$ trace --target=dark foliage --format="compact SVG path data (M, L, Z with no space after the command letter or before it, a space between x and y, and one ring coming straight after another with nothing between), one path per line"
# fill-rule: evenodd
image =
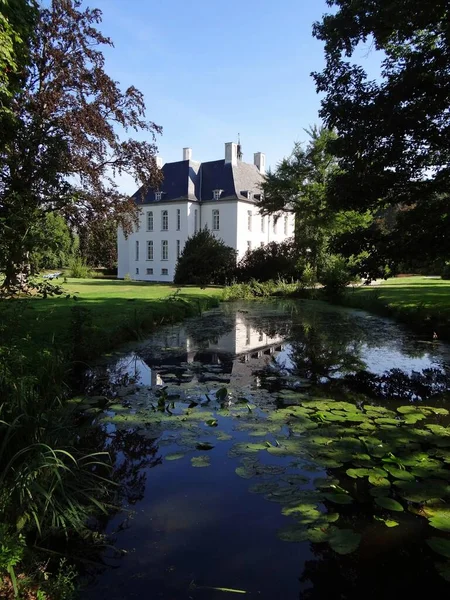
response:
M403 250L403 257L420 256L425 249L431 261L448 253L447 242L442 239L441 230L448 229L448 215L450 179L450 122L448 118L448 99L450 95L450 25L448 0L425 2L421 0L361 0L328 0L327 4L336 10L314 25L314 35L325 43L326 66L322 72L313 74L318 92L325 94L322 104L321 115L327 126L337 131L339 137L329 145L337 157L340 170L334 173L328 191L329 200L340 210L344 208L362 211L390 206L412 207L412 213L403 215L399 222L395 241L401 241L392 250ZM369 79L361 63L361 44L369 44L371 51L382 51L379 80Z
M114 219L108 218L98 218L92 221L87 222L81 227L79 232L80 244L80 254L86 264L92 267L103 267L109 269L115 268L117 261L117 223Z
M297 267L298 254L293 238L280 243L272 242L263 246L247 252L239 262L236 272L236 279L241 282L247 282L253 279L262 282L280 278L289 279L298 279L299 275Z
M142 94L133 86L123 92L104 70L104 57L100 48L113 45L95 26L101 21L101 11L83 7L81 0L53 0L50 6L41 8L30 42L29 65L24 71L23 84L13 95L9 104L12 117L2 136L0 148L0 268L6 275L4 285L8 288L21 285L30 250L35 250L40 231L40 224L47 212L58 211L77 227L93 219L108 215L129 231L137 214L136 202L119 191L113 177L125 173L142 183L144 191L149 185L158 185L162 174L156 167L154 138L161 128L145 119L145 106ZM119 137L118 130L126 134L130 131L146 132L149 143Z
M215 237L206 227L187 239L184 249L177 263L174 280L175 284L184 285L191 284L203 287L212 284L225 284L230 281L233 277L236 266L236 251L232 248L226 245L222 240Z

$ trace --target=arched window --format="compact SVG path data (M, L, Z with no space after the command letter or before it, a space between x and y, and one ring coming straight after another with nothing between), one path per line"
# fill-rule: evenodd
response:
M168 241L163 239L162 244L161 259L164 260L168 260Z
M220 219L219 210L216 209L212 211L212 218L213 226L213 230L217 230L216 231L220 229Z
M147 231L153 231L153 213L154 212L151 211L147 212Z
M168 230L168 212L167 210L163 210L162 213L162 230Z

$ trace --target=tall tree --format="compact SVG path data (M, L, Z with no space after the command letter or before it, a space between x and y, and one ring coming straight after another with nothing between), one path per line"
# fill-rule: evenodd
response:
M104 267L110 269L117 265L117 222L109 218L98 218L93 221L86 222L79 231L80 247L80 252L81 256L88 265L92 267Z
M156 134L161 133L161 128L145 118L145 106L142 94L133 86L124 91L105 73L102 47L113 45L95 26L101 21L101 12L96 9L83 9L81 0L52 0L50 7L42 8L31 40L30 57L23 86L12 98L11 109L15 117L9 143L0 149L0 270L6 274L4 285L9 288L22 285L28 256L38 238L46 212L58 211L77 227L89 220L108 215L129 231L137 214L136 204L130 197L120 192L114 178L123 173L129 174L142 185L143 193L149 185L157 186L161 176L156 164ZM124 140L118 132L147 132L149 141Z
M14 90L20 83L24 67L28 59L29 43L35 21L37 17L37 6L34 0L0 0L0 116L2 115Z
M258 205L263 212L276 214L281 211L288 211L295 214L296 224L296 240L299 251L316 267L327 251L330 237L343 230L348 231L362 225L366 226L370 220L370 214L359 216L353 211L338 211L330 205L328 191L330 181L339 169L336 159L330 151L330 143L336 139L336 134L328 129L315 126L308 130L309 140L306 145L296 143L290 156L282 160L273 171L269 171L262 186L263 193Z
M335 9L334 14L326 14L313 28L314 35L325 42L326 66L321 73L313 73L318 91L325 94L320 115L327 126L336 130L338 135L333 144L333 150L338 158L340 169L330 182L329 197L339 208L381 208L400 203L418 211L415 218L413 212L408 215L408 222L420 219L429 204L429 210L441 209L443 195L447 198L444 216L446 229L450 224L449 203L450 175L450 126L449 109L450 87L450 6L448 0L434 0L428 3L421 0L327 0L327 5ZM377 80L370 79L361 64L361 42L380 52L380 71ZM445 246L439 245L436 251L449 253L449 241L442 240ZM433 230L428 228L428 240L433 239Z

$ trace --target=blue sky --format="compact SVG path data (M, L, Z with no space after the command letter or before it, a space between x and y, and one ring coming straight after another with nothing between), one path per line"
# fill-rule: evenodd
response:
M292 150L294 142L307 139L303 129L319 121L320 99L316 93L311 71L320 70L324 66L323 44L311 36L312 24L327 11L325 0L170 0L90 0L89 5L103 10L102 31L113 39L115 48L105 50L107 72L124 87L135 85L145 94L147 117L163 127L163 135L157 139L160 153L165 162L181 160L182 147L192 147L194 160L212 160L224 157L224 142L235 140L240 132L245 162L253 162L253 152L261 151L267 154L267 164L273 166ZM133 184L123 179L124 191L133 192Z

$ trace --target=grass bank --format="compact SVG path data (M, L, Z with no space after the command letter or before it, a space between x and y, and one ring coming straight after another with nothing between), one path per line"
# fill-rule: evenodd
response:
M0 317L14 321L15 337L20 336L26 343L26 353L32 355L36 350L51 347L56 348L65 355L77 359L91 360L127 341L138 339L158 326L178 321L217 305L222 293L220 288L201 289L194 287L177 288L170 285L156 285L143 282L84 279L67 279L67 283L62 283L63 295L46 298L36 297L5 302L0 307Z
M339 299L337 303L347 306L364 309L375 313L392 317L406 324L431 339L435 333L439 339L450 340L450 281L433 278L416 276L392 278L382 282L378 285L348 288L344 295Z

